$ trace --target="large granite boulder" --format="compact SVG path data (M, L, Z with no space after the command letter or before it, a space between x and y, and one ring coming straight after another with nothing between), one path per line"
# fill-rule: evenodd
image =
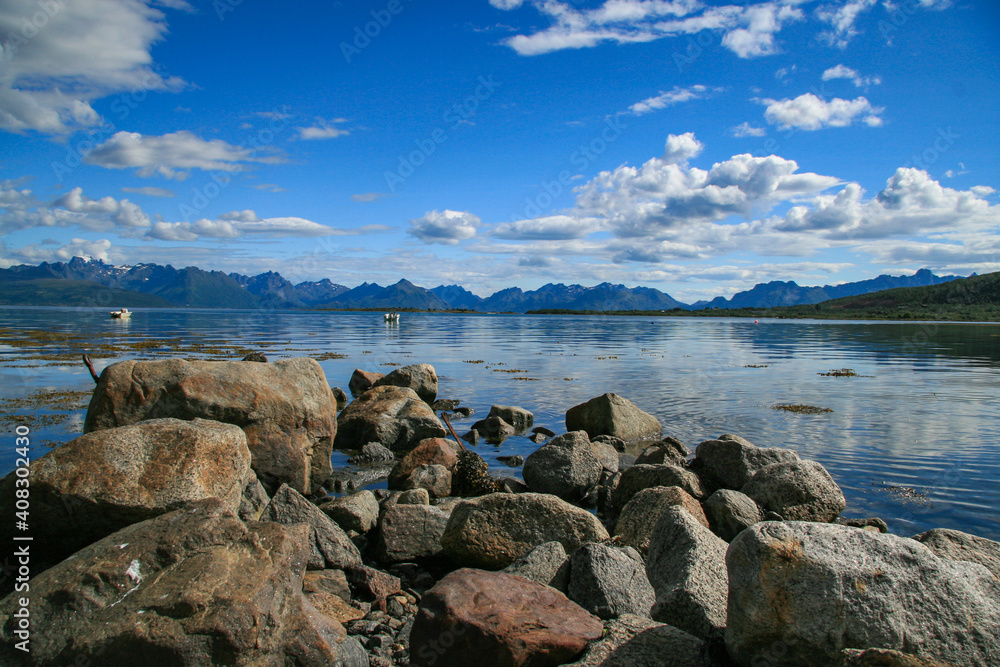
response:
M843 492L823 466L816 461L796 460L767 465L759 469L744 486L741 491L765 510L774 512L786 520L799 521L832 522L847 507Z
M795 451L786 449L758 447L738 436L725 434L718 439L703 442L696 447L696 465L705 471L725 489L739 490L746 484L757 470L774 463L798 461L799 457Z
M422 441L396 464L389 475L388 484L390 489L403 490L418 488L425 488L435 497L449 496L451 485L451 470L455 468L459 458L454 444L443 438L429 438ZM428 466L438 466L444 468L447 473L447 489L440 483L433 483L434 476L428 475ZM442 478L439 473L436 478Z
M606 623L604 637L591 643L579 661L571 663L566 667L709 667L710 663L706 658L706 647L705 642L677 628L636 615L626 614Z
M303 574L309 551L307 526L240 521L224 501L209 498L121 530L81 550L72 557L34 577L30 583L31 645L30 665L41 667L88 664L115 665L285 665L368 665L366 654L354 638L347 639L343 626L315 610L302 596ZM13 620L23 593L14 593L0 601L0 664L9 665L30 664L23 653L14 649Z
M639 554L630 547L620 548L602 544L593 543L584 545L573 554L570 560L570 572L567 594L569 598L591 613L603 619L615 618L627 613L648 617L656 598L655 593L647 577L644 564Z
M603 468L602 463L595 455L592 444L585 431L574 431L559 436L549 441L527 457L524 463L523 472L524 480L532 491L552 494L571 501L579 500L593 487L599 482Z
M662 426L656 417L642 410L630 401L613 393L608 393L568 409L565 419L567 431L584 430L592 438L601 435L608 435L620 438L626 442L659 437L662 431Z
M674 486L668 487L658 486L645 489L634 495L624 507L615 526L614 534L616 543L633 547L644 556L648 553L650 541L655 527L660 516L668 507L680 506L689 512L696 520L707 528L709 524L700 503L689 494L679 487Z
M434 506L419 504L397 504L388 508L381 520L377 548L377 557L381 562L388 563L411 561L420 558L436 556L442 553L441 538L444 533L449 517L447 513Z
M438 380L435 369L432 365L424 363L405 366L397 368L388 374L374 381L371 387L390 386L412 389L428 406L432 406L436 400L438 389Z
M843 649L890 648L949 665L1000 665L1000 582L982 565L939 558L916 540L838 525L806 522L763 522L744 531L732 542L727 557L730 589L726 643L731 655L743 666L766 660L777 666L812 665L819 667L839 665ZM771 648L778 645L785 647L779 656Z
M244 430L252 457L252 467L263 484L272 490L284 482L303 493L311 493L333 472L330 459L337 430L337 405L322 369L314 359L296 358L267 363L227 362L173 359L158 361L123 361L109 365L102 373L87 410L84 432L88 433L156 418L171 417L186 420L203 418L237 425Z
M758 506L751 498L740 492L728 489L719 489L710 496L704 503L704 510L713 531L722 539L729 542L743 530L762 520L762 515Z
M646 565L647 575L656 593L656 601L651 613L653 619L679 628L704 640L726 625L727 591L726 552L728 545L681 507L669 507L662 513L654 529Z
M697 475L686 468L668 464L657 465L642 464L631 466L622 471L620 478L611 495L611 503L615 510L620 512L632 497L644 489L660 486L669 487L679 487L694 498L699 500L704 498L706 494Z
M989 539L950 529L937 528L912 537L926 546L939 557L957 561L965 561L981 564L991 571L996 578L1000 581L1000 543Z
M371 530L377 525L380 510L378 500L371 490L363 490L353 494L328 500L319 505L319 509L334 521L346 532L352 532L363 534Z
M488 569L503 568L538 545L553 541L560 541L567 553L572 553L584 543L605 541L609 537L605 528L593 514L551 495L534 493L495 493L470 501L462 502L453 510L441 541L447 555L460 565Z
M360 566L362 562L359 550L342 529L318 507L289 486L282 485L261 514L261 521L270 521L285 525L303 523L309 526L309 551L308 565L310 569L345 568Z
M348 387L353 397L358 397L373 386L375 382L384 377L384 374L376 372L365 371L361 369L355 369L349 381Z
M536 582L552 587L565 593L569 580L570 564L566 551L560 542L554 541L538 545L503 569L505 573L521 576Z
M554 589L515 575L471 569L461 569L447 575L425 593L420 603L410 637L410 663L421 667L442 666L521 666L544 667L560 665L577 658L592 640L602 637L603 627L600 621Z
M160 515L190 501L213 497L220 498L230 510L239 511L245 489L256 480L250 468L251 457L244 432L234 425L199 419L192 421L164 418L90 433L69 441L31 463L30 525L36 566L43 562L54 563L83 547L126 526ZM0 513L5 526L14 526L15 476L12 472L0 484L1 497L6 498Z
M393 451L414 449L425 438L442 438L446 436L446 430L429 405L421 399L412 389L392 386L378 386L371 389L349 404L339 415L336 440L337 449L358 449L369 442L376 442Z

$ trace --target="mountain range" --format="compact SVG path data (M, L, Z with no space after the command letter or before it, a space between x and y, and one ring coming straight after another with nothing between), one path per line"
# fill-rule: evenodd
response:
M765 307L815 304L835 298L866 294L892 288L935 285L955 280L960 276L937 276L925 268L910 276L881 275L874 279L832 286L804 287L793 282L771 281L730 297L685 304L656 289L604 283L588 288L580 285L548 284L536 290L505 289L483 298L457 285L422 288L404 279L386 287L367 282L352 289L325 279L294 284L273 271L251 276L187 267L182 269L154 264L115 267L102 261L74 257L71 261L17 266L0 270L0 305L79 305L99 301L100 305L138 307L272 308L340 309L361 308L439 310L460 309L484 312L521 312L544 309L606 311Z

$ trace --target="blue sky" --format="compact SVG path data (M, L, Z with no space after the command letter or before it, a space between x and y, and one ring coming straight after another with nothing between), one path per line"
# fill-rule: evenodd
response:
M254 274L272 269L294 281L327 278L347 286L406 278L420 285L459 284L483 296L512 285L531 290L549 282L645 284L687 301L734 293L771 279L830 284L922 269L962 274L1000 270L1000 123L1000 8L989 0L784 0L736 3L690 0L498 0L275 3L262 0L1 0L0 10L0 266L92 256L118 265L152 262Z

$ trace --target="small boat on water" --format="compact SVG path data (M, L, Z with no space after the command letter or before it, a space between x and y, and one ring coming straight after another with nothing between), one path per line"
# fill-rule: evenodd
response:
M390 312L384 314L384 321L389 322L399 322L399 312Z
M117 311L110 311L110 317L113 319L126 319L131 317L132 314L133 313L126 308L122 307Z

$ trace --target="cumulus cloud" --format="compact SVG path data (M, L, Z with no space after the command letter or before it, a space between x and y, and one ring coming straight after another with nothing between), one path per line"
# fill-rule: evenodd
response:
M854 70L841 64L824 71L821 77L823 81L838 79L848 79L858 88L866 88L873 85L881 85L881 78L877 76L861 76Z
M738 138L749 137L761 137L766 136L767 132L765 128L758 127L751 125L749 122L745 122L730 129L731 135Z
M770 55L778 51L775 34L780 31L784 22L803 19L803 13L795 7L770 3L762 5L745 8L743 20L747 26L731 30L723 37L722 44L741 58L749 58Z
M700 154L704 147L702 143L696 139L693 132L689 132L681 135L669 135L665 144L665 150L661 160L664 164L686 164L688 160Z
M186 85L180 78L162 76L153 66L151 47L165 36L167 30L165 14L154 6L158 4L172 9L193 10L186 2L157 3L150 0L80 0L47 4L29 0L8 0L0 5L0 33L3 37L3 66L0 70L0 129L16 132L30 130L50 134L64 134L101 123L101 118L91 105L94 100L118 93L180 90ZM40 29L33 18L41 14L46 17Z
M436 210L431 211L419 218L411 220L408 233L426 243L437 243L449 245L455 245L461 241L470 239L476 235L478 229L481 225L481 218L467 211L445 210L440 212Z
M558 240L583 238L600 229L600 223L598 219L564 215L555 215L538 218L522 220L498 225L492 230L492 236L504 239L537 240Z
M330 139L349 135L350 131L337 126L348 121L343 118L339 118L328 121L322 118L317 118L314 125L307 127L301 127L297 128L297 137L302 140L315 140Z
M661 110L674 105L692 100L705 98L710 92L716 92L720 89L711 90L705 86L700 84L687 87L675 86L671 91L661 92L657 95L633 104L629 107L628 112L637 116L643 115L654 111Z
M104 239L93 241L76 238L72 238L69 243L61 245L45 242L34 244L29 244L16 249L7 248L4 244L0 242L0 250L2 254L0 258L0 268L8 268L15 265L22 264L36 265L45 262L66 262L77 256L92 259L108 261L114 258L109 254L112 247L111 241Z
M861 14L869 10L875 5L877 0L850 0L841 5L824 6L817 10L817 16L819 20L830 25L832 29L820 33L819 38L831 45L842 49L846 48L852 38L857 35L858 31L855 26L858 18Z
M766 120L782 129L817 130L828 127L849 127L854 121L859 119L869 126L880 126L883 122L880 115L885 109L873 106L864 96L851 100L837 98L827 101L812 93L806 93L793 99L776 100L772 99L762 99L761 103L767 105L764 115Z
M135 168L140 176L147 177L154 175L181 180L187 177L189 168L209 171L238 172L247 169L249 163L277 164L286 161L276 150L252 149L233 145L221 140L205 140L188 131L181 131L160 136L154 136L122 131L115 134L107 141L99 145L83 159L86 163L113 169L124 169Z

